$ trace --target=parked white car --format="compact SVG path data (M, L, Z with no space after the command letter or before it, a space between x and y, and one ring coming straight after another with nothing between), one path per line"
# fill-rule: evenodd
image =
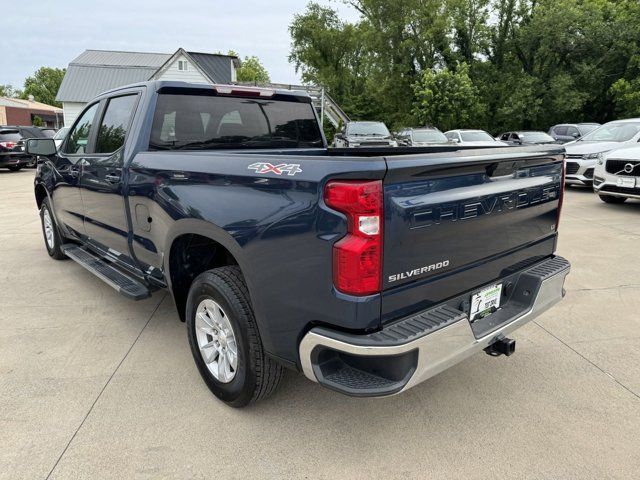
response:
M466 146L508 146L508 144L493 138L490 134L483 130L465 129L459 129L455 130L452 130L445 132L445 136L452 142Z
M566 183L571 184L592 186L594 171L599 154L601 154L636 144L640 141L640 118L634 118L609 122L601 126L578 140L565 144L566 154Z
M605 203L622 203L628 198L640 199L640 146L633 147L618 149L605 154L600 154L596 161L593 183L594 190Z
M57 149L59 148L67 134L70 128L71 127L64 127L60 129L59 129L53 137L55 145Z

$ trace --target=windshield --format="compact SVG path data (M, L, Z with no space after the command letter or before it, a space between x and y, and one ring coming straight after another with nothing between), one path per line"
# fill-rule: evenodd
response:
M493 137L486 132L482 131L460 131L462 141L468 142L481 141L496 141Z
M554 142L555 140L549 135L543 132L519 132L519 136L523 141L530 142L537 142L541 143L546 142Z
M413 141L417 142L432 143L447 143L448 141L447 137L441 132L436 130L413 130Z
M578 125L578 128L580 132L583 136L591 132L601 126L598 124L587 124L583 125Z
M581 138L580 141L597 142L624 142L632 139L640 130L640 122L610 122L596 129L587 135Z
M381 122L359 122L348 124L347 131L347 135L364 136L370 135L375 136L390 136L390 133L385 124Z
M53 135L54 140L59 140L64 139L64 138L69 130L69 127L63 127L55 133L54 137Z
M155 150L194 149L201 150L214 149L323 147L323 141L311 103L305 102L250 98L210 96L183 94L160 94L156 105L149 148Z

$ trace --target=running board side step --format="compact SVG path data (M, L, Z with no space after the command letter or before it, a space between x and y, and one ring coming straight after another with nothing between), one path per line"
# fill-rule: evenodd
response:
M63 244L62 249L67 256L92 273L121 294L134 300L141 300L151 296L150 289L138 280L133 278L87 250L79 246L72 244Z

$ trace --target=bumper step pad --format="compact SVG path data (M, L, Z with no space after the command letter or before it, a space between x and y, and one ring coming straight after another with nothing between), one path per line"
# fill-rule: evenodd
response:
M64 252L67 256L102 280L123 295L134 300L141 300L150 296L151 292L145 285L136 279L126 274L82 247L72 244L66 244L62 246Z

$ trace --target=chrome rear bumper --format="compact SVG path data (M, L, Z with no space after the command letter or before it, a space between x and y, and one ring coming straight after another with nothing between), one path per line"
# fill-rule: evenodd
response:
M313 329L304 336L299 347L302 370L308 378L340 392L356 396L383 396L402 392L445 370L495 342L538 316L563 298L565 279L570 270L569 262L560 257L554 257L524 272L531 278L537 279L537 291L529 306L514 317L508 319L496 329L483 336L477 337L472 329L467 313L449 307L432 309L419 317L424 322L416 322L412 316L410 325L426 324L430 327L408 336L411 340L399 343L397 333L384 334L386 329L369 336L347 335L321 328ZM399 369L388 368L394 362L402 363ZM328 364L333 371L330 376L325 369ZM342 369L338 376L333 373L334 368ZM343 368L337 362L347 362L348 366ZM438 313L435 317L429 318L429 312ZM432 326L439 319L443 319L440 325ZM390 338L387 345L384 337Z

